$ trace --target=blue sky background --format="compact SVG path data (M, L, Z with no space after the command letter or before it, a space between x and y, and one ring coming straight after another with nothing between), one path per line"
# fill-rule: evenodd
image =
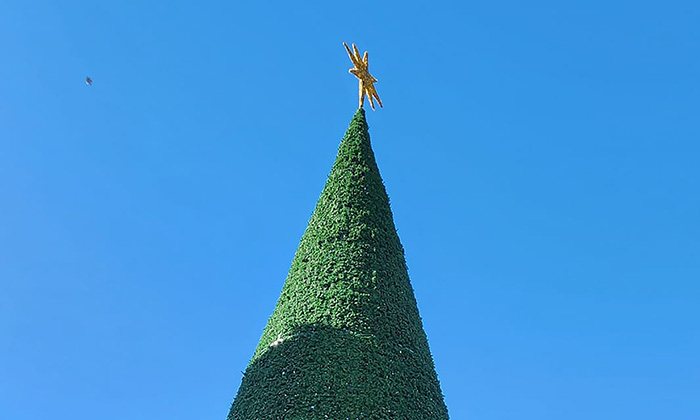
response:
M224 419L265 324L274 307L293 256L356 106L357 84L341 42L354 42L370 52L370 65L386 108L367 114L375 152L389 194L423 320L452 419L587 420L700 420L700 143L700 3L693 1L515 1L423 2L137 1L104 2L3 0L0 9L0 418L16 420Z

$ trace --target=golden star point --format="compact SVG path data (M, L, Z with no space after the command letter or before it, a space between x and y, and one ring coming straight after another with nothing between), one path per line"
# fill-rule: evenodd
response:
M348 71L359 79L359 106L363 107L365 94L369 99L372 110L375 110L374 99L376 99L380 107L384 107L375 89L374 84L378 80L369 73L368 53L366 50L363 56L361 56L355 44L352 44L352 51L344 41L343 44L354 66Z

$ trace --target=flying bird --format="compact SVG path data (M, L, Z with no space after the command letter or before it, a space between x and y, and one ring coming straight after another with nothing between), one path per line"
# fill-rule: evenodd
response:
M90 77L86 77L86 81L85 79L86 84L91 86L93 82L91 78Z

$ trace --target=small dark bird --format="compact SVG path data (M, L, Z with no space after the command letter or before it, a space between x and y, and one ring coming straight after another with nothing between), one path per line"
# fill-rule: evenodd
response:
M93 82L91 78L90 77L86 77L86 84L91 86Z

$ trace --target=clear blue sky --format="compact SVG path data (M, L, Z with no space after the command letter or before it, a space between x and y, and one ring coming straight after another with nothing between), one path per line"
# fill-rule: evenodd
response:
M341 42L354 42L370 52L370 62L385 109L367 113L374 148L388 190L422 316L452 419L497 420L696 420L700 418L700 24L698 1L498 1L445 2L118 1L109 2L4 0L0 12L0 418L16 420L224 419L286 276L292 258L356 106L357 84Z

